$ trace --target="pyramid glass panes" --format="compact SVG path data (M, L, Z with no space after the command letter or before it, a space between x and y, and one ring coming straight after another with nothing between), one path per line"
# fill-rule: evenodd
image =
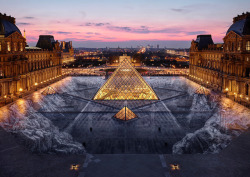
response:
M153 90L146 82L139 73L132 65L129 60L123 60L115 71L111 76L99 90L93 99L96 100L158 100L157 96Z
M128 120L133 119L137 117L136 114L133 113L129 108L125 106L125 107L120 110L114 117L118 119L124 120Z

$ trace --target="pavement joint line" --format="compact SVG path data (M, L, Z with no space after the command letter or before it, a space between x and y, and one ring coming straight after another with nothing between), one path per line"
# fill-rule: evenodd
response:
M163 168L166 168L167 167L163 154L162 154L160 155L159 156L160 160Z
M16 146L14 147L8 148L0 151L0 153L10 150L14 149L20 146Z

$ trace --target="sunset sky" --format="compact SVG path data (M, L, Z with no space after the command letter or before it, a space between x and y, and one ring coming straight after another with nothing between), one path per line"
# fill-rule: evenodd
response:
M215 42L221 42L227 30L232 23L232 18L237 15L250 9L250 0L212 0L208 1L196 0L105 0L47 0L40 1L34 0L0 0L0 12L15 17L17 25L21 31L26 30L27 43L32 46L36 45L39 35L46 34L54 35L56 40L60 40L73 41L74 47L118 47L127 47L150 44L155 46L160 43L160 47L173 47L178 48L189 47L192 39L195 39L197 34L212 34L213 38Z

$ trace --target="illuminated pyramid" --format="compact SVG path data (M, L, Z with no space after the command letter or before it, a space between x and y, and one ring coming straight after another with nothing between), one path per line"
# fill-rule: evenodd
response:
M114 117L118 119L124 120L127 121L125 120L130 120L135 118L137 117L136 114L133 113L129 108L125 106L125 107L122 108Z
M44 95L50 95L58 93L50 86L49 86L41 93Z
M153 90L142 77L139 73L132 65L127 59L123 60L115 71L111 76L99 90L93 99L96 100L158 100L157 96Z

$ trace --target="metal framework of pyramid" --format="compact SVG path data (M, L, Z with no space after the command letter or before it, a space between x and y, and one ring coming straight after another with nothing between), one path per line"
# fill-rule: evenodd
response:
M114 117L121 120L126 120L124 121L129 120L136 118L137 117L136 114L135 114L126 106L122 108Z
M46 95L50 95L58 93L50 86L49 86L40 94Z
M153 90L142 77L136 69L132 66L131 62L127 60L123 60L115 71L111 76L105 83L98 91L94 97L93 100L158 100L157 96Z

